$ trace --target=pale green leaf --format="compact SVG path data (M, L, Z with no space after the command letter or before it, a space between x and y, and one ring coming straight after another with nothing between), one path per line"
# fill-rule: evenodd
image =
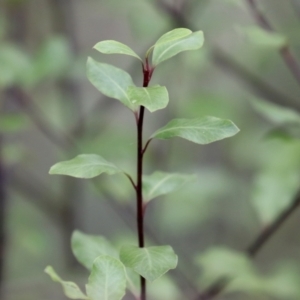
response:
M277 171L270 169L272 170L263 172L255 179L253 192L252 199L252 203L254 206L260 219L262 224L267 225L271 223L280 213L290 205L294 198L296 193L299 189L300 173L296 170L285 170Z
M151 112L153 112L157 110L162 109L166 107L169 101L168 90L164 87L156 85L156 86L149 87L145 88L135 87L134 86L130 87L129 88L127 92L131 101L133 105L140 105L145 107Z
M268 102L262 99L256 98L252 98L251 101L252 106L253 105L254 109L265 117L272 122L277 124L294 123L298 123L300 126L300 114L296 111L288 107L281 106L273 103Z
M154 45L147 50L146 56L147 58L149 54L153 49L153 48L159 44L167 43L169 42L173 42L191 34L193 32L189 29L183 28L177 28L173 30L166 33L159 38Z
M198 31L193 33L187 30L181 29L179 36L175 33L170 33L167 37L167 34L159 39L154 46L152 61L154 66L155 66L164 61L176 55L181 52L189 50L195 50L201 48L204 42L204 37L202 31Z
M60 162L52 166L49 172L49 174L63 175L67 175L72 177L81 178L93 178L103 173L107 173L107 174L111 175L122 172L120 169L100 156L95 154L81 154L70 160L66 161Z
M95 49L102 53L107 54L120 54L129 55L138 58L140 61L141 59L131 48L124 44L117 41L111 40L106 40L98 43L94 46L94 50Z
M272 48L279 49L287 45L287 41L286 37L278 33L268 31L258 26L248 26L250 27L239 28L240 31L244 33L244 34L247 38L249 42L255 45L267 48Z
M93 59L90 56L87 61L87 76L90 82L102 93L107 96L118 100L126 106L132 110L135 110L135 106L131 102L127 93L128 87L130 86L134 86L131 76L126 72L121 69L115 67L111 65L106 64L97 62Z
M189 119L175 119L171 121L165 126L156 131L150 138L165 139L169 139L173 137L180 137L188 140L198 144L207 144L230 137L234 135L239 132L239 130L234 123L229 120L225 120L213 117L199 117L201 118Z
M157 171L152 174L147 176L143 176L143 190L144 200L148 201L157 197L163 195L173 192L180 189L186 182L196 177L183 174L171 173L166 173Z
M133 270L146 279L150 281L153 281L160 277L168 271L172 269L176 268L178 259L171 246L158 246L141 248L134 246L128 245L121 248L120 254L120 258L126 267L132 268Z
M108 255L113 257L118 258L117 252L114 248L106 238L102 236L91 235L85 234L77 230L73 232L71 240L72 251L79 262L87 268L91 270L94 261L98 256L103 255Z
M123 298L125 294L126 288L126 280L125 269L122 263L118 260L110 256L102 255L97 258L94 262L91 274L89 278L87 286L86 285L87 294L90 300L119 300Z
M61 284L63 288L64 292L64 293L68 298L73 299L88 299L88 298L80 289L74 282L64 281L61 279L51 266L47 266L45 270L45 274L46 273L50 276L52 280Z

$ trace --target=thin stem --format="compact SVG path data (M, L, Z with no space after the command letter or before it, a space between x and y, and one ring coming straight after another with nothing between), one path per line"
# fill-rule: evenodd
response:
M140 248L144 248L144 214L143 195L142 188L143 166L143 128L144 116L145 108L141 105L139 113L137 120L137 183L136 187L137 209L137 217L138 239L138 243ZM148 87L153 71L149 65L148 59L147 57L144 65L143 63L143 87ZM141 275L140 279L141 285L141 289L140 296L141 300L146 300L146 280Z
M152 140L151 138L146 142L145 147L144 146L142 153L143 151L143 155L145 153L149 145Z
M137 189L136 184L135 184L133 179L132 178L128 173L124 173L124 175L128 178L132 185L135 190Z
M298 82L300 85L300 66L293 54L292 54L288 45L286 45L280 49L280 53L283 59L290 70L293 74L295 78ZM255 0L246 0L251 10L254 17L262 28L269 31L274 31L272 27L267 19L264 15L258 8L256 3Z
M142 248L144 247L144 219L143 204L142 183L143 161L143 140L142 135L144 115L144 107L141 105L137 127L137 135L138 143L137 148L138 146L137 153L137 185L136 189L137 201L137 217L138 235L138 239L139 247ZM141 276L140 278L141 286L141 300L146 300L146 282L145 278Z

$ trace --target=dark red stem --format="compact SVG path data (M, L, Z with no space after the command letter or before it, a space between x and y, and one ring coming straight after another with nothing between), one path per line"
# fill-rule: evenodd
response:
M136 187L137 209L137 219L138 235L138 239L139 247L142 248L144 247L144 212L143 197L142 188L143 166L143 156L144 152L143 143L143 130L144 112L145 108L141 105L137 121L137 183ZM153 71L149 65L147 58L146 61L143 65L143 87L148 87ZM142 300L146 300L146 282L145 278L141 276L140 278L141 282L141 286L140 299Z

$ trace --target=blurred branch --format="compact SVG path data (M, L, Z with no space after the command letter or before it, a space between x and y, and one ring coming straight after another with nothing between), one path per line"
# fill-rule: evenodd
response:
M43 112L39 109L25 92L18 87L13 87L8 91L8 96L12 97L20 106L25 113L29 116L32 121L36 126L44 135L46 137L60 148L66 150L71 146L75 148L75 143L72 138L61 132L59 134L55 133L57 132L51 125L47 123L47 119Z
M250 245L246 248L245 253L249 258L253 259L258 253L265 245L270 239L285 223L295 211L299 208L300 204L300 189L296 195L294 199L288 208L283 211L277 218L258 235ZM208 300L212 299L221 293L231 281L231 279L227 277L223 277L218 279L195 299L200 300Z
M280 49L280 53L283 59L290 70L300 85L300 66L297 60L292 53L288 45L286 45ZM257 21L260 26L266 30L269 31L273 32L272 26L270 24L262 12L258 8L255 0L246 0L249 6L254 17Z
M242 79L247 84L257 93L267 100L276 104L282 105L287 104L297 110L300 110L298 98L294 98L284 93L277 89L273 86L266 82L255 74L250 71L228 55L219 49L213 49L212 52L212 57L215 63L222 68L228 70L235 75L238 79Z
M5 184L4 163L2 156L2 148L3 138L4 137L0 136L0 299L2 299L3 293L4 268L5 262L6 239L5 217L6 207L6 199Z
M18 169L18 172L13 172L10 177L10 181L9 182L13 189L20 192L21 194L25 195L24 199L31 203L49 218L56 223L59 222L58 213L58 207L54 203L55 196L52 191L46 186L37 178L30 174L27 173L23 176L19 174L21 173Z

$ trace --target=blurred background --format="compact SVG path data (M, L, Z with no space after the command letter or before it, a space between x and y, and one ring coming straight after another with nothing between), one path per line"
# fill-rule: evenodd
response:
M73 229L79 229L86 233L104 235L118 247L124 243L136 243L135 198L128 181L121 176L102 176L89 181L48 174L49 168L56 162L70 159L81 153L96 153L122 167L135 177L136 132L134 116L117 101L102 96L85 78L85 64L88 56L124 69L131 74L137 86L142 84L141 63L132 57L103 55L91 49L97 42L108 39L117 40L128 45L141 56L164 33L178 27L204 31L206 45L198 51L185 52L165 62L156 69L151 84L166 85L171 96L167 109L145 115L145 139L174 117L187 118L209 115L232 120L242 131L232 138L204 146L191 144L182 139L152 142L145 158L145 173L149 174L156 170L197 174L196 179L183 186L180 191L152 201L149 205L145 221L146 245L172 245L179 258L179 267L149 286L149 300L194 299L222 275L237 278L218 299L300 299L300 211L295 211L251 261L243 252L263 230L267 228L292 204L299 189L300 165L300 79L294 76L291 66L296 60L300 65L300 0L258 0L258 8L274 29L274 33L267 33L260 28L248 0L241 0L33 0L2 0L0 6L0 284L2 300L65 300L60 286L52 282L43 271L48 264L53 265L63 278L85 284L88 273L78 266L71 252L70 239ZM287 44L295 60L291 65L286 64L282 50ZM129 292L126 299L133 299Z

